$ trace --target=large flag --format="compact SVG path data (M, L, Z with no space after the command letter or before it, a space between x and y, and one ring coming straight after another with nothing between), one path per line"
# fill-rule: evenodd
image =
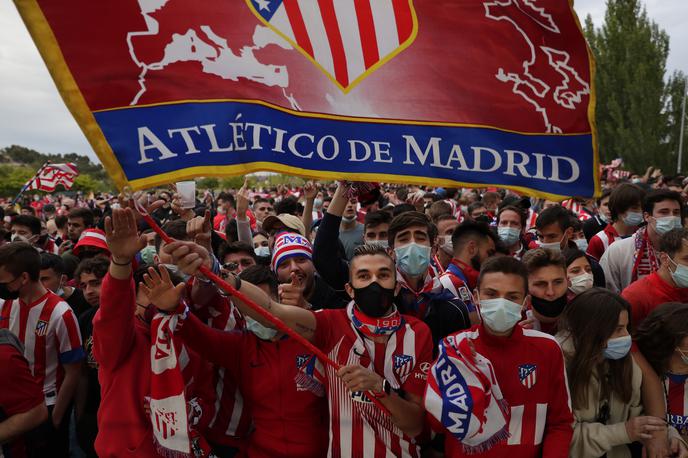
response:
M599 190L594 121L593 63L570 0L90 0L14 0L68 106L117 185L137 189L198 176L238 175L262 169L318 178L456 186L501 186L540 196L590 196Z
M62 185L66 190L70 190L74 182L79 173L76 164L72 163L66 163L62 164L47 164L42 167L33 178L26 183L22 192L29 190L39 190L47 192L53 192L58 185Z

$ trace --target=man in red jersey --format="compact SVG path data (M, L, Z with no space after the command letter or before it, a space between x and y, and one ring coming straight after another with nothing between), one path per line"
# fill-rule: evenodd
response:
M424 411L421 401L432 351L430 331L425 324L414 318L400 315L392 301L398 288L394 262L382 247L364 245L356 249L350 265L350 281L345 287L353 300L346 309L313 311L274 302L263 291L247 282L241 282L232 277L227 280L254 302L263 306L297 332L320 348L331 358L343 366L336 372L330 365L325 369L330 415L330 456L353 457L383 456L414 457L420 456L420 448L414 439L423 431ZM200 265L211 266L211 261L206 249L189 242L174 242L165 248L173 257L180 268L188 274L195 274ZM262 317L239 301L235 300L242 311L264 325L271 326ZM389 415L382 412L367 397L374 396L390 411ZM155 304L167 310L174 310L178 304Z
M510 419L508 425L509 438L490 446L485 444L481 457L533 458L543 456L549 458L564 458L569 456L569 445L573 435L573 420L564 366L564 358L559 346L554 338L546 334L518 326L523 307L527 300L528 282L526 270L521 262L511 257L499 257L490 259L483 264L477 286L477 299L483 323L465 332L472 341L474 351L491 361L503 397L510 409ZM458 418L477 419L485 412L474 412L469 409L449 418L453 420L443 424L446 440L446 457L463 457L468 455L463 446L450 431L461 431L452 421ZM437 411L426 401L430 413ZM449 337L456 339L462 333L457 333ZM458 405L469 406L474 404L466 402Z

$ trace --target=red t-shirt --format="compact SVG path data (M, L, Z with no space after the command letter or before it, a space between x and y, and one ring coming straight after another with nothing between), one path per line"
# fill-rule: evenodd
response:
M0 343L0 380L2 380L2 389L0 389L0 422L14 415L29 411L44 402L43 390L41 384L32 374L27 361L17 349L10 345ZM23 457L27 456L26 447L24 439L21 437L0 446L0 456Z
M631 323L634 329L659 305L669 302L679 302L684 303L688 302L688 288L678 288L664 281L657 272L653 273L634 282L624 289L621 294L631 305L632 318Z
M590 240L586 253L592 256L599 261L606 250L616 239L620 237L618 233L612 224L608 224L602 231L606 237L606 244L600 233L594 235Z

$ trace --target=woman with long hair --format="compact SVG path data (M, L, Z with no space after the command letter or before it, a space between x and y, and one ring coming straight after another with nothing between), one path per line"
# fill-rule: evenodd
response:
M568 283L568 298L570 302L574 297L592 288L593 284L593 277L591 265L584 252L578 249L566 249L562 253L566 263L566 272Z
M574 434L570 449L570 457L597 457L605 455L609 458L632 457L628 444L652 438L652 432L664 429L666 424L662 419L642 415L643 408L641 398L642 372L630 353L632 341L629 333L630 305L618 295L602 288L594 288L580 294L571 302L561 318L557 338L564 352L573 410L575 419Z
M637 343L640 350L662 379L665 391L665 397L667 404L667 416L670 425L677 429L683 438L688 438L688 408L686 404L688 384L688 304L678 303L665 303L653 310L637 329Z

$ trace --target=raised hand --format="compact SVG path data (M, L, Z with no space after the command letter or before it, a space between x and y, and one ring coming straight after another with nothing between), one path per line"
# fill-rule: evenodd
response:
M311 308L304 296L305 285L303 283L296 273L292 272L291 275L291 282L279 285L278 288L278 295L280 303L295 306L302 308Z
M196 216L187 222L186 231L189 240L192 240L196 243L211 251L211 237L212 225L211 214L209 210L206 210L204 216Z
M106 217L105 222L105 226L106 240L114 262L118 264L125 264L131 261L138 252L146 246L147 240L144 235L139 235L136 219L134 212L130 207L125 209L113 209L111 217Z
M183 208L181 202L181 197L178 193L174 193L172 198L171 205L172 211L178 215L181 219L188 222L195 216L193 209L189 208Z
M236 196L236 205L237 219L245 219L246 215L249 205L249 193L248 178L245 178L243 186L237 191Z
M309 181L304 185L303 190L303 194L306 200L314 200L316 196L318 191L317 187L314 182L310 181Z
M177 241L163 246L163 251L173 257L173 262L178 266L181 271L189 275L197 275L200 266L204 265L208 268L212 268L212 262L208 250L194 242Z
M143 282L139 284L139 287L147 297L152 305L161 310L169 312L173 311L177 308L184 293L185 288L185 284L181 283L176 286L172 283L167 268L163 266L159 266L160 273L154 268L149 268L148 273L144 274Z

